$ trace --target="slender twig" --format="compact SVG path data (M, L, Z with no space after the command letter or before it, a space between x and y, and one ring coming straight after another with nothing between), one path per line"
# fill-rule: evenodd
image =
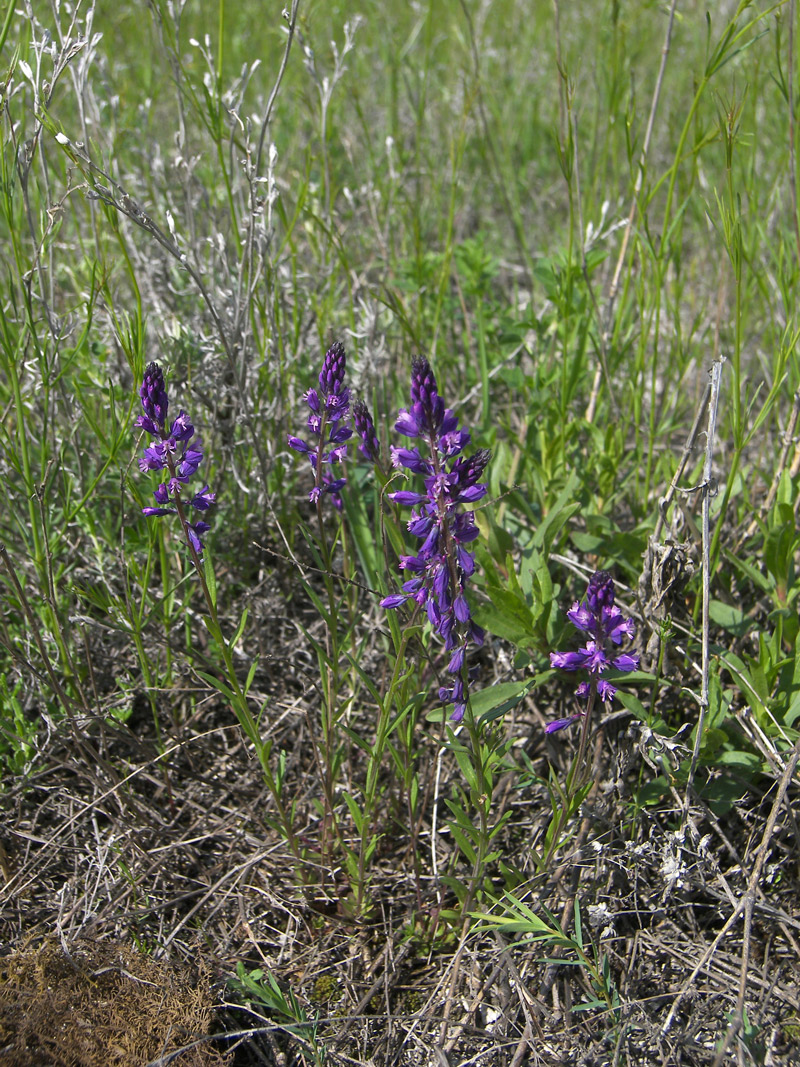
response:
M77 709L89 712L89 708L82 705L68 695L55 669L42 638L36 617L22 588L13 565L9 557L5 545L0 544L0 556L7 571L13 589L20 607L26 619L29 629L29 633L38 649L52 688L67 716L71 724L74 722L73 713Z
M708 705L709 681L709 615L710 593L710 506L715 487L712 472L712 465L722 368L725 361L723 357L712 365L711 372L709 408L703 479L700 489L702 497L702 668L700 707L693 750L687 779L684 810L684 824L688 817L695 775L702 743L705 716Z
M639 160L638 170L633 192L629 214L608 296L602 344L606 352L610 337L614 308L620 286L622 271L627 252L646 171L646 164L671 43L677 0L671 0L667 28L661 52L661 61L654 89L649 116ZM586 416L587 421L593 420L602 373L602 366L597 367Z
M504 954L484 979L467 1006L463 1014L463 1021L454 1026L454 1031L445 1044L445 1034L441 1035L440 1039L445 1056L454 1050L468 1023L473 1017L475 1012L486 999L486 995L503 972L508 966L508 957ZM453 1004L451 999L448 1004Z
M263 149L274 105L288 62L290 52L293 41L299 6L299 0L293 0L291 9L287 21L288 26L286 46L280 68L268 100L262 122L256 159L256 172L260 171Z
M705 967L707 963L743 911L749 909L751 916L757 887L769 849L769 845L774 829L778 812L785 799L788 787L794 775L800 755L800 740L799 738L784 772L764 830L753 870L748 880L747 888L737 903L732 913L690 974L673 1002L661 1030L662 1035L666 1034L671 1026L677 1011L688 992L693 988L696 977ZM740 976L740 983L737 999L737 1013L739 1022L742 1017L747 970L749 962L749 947L743 946L743 952Z
M765 516L769 511L776 497L779 485L784 471L788 464L789 454L795 442L794 440L800 414L800 388L794 392L793 403L787 427L784 433L784 443L768 494L759 511L761 517ZM754 535L758 527L758 517L753 517L744 535L737 544L737 548L746 540ZM796 456L800 453L796 448Z
M759 881L767 856L779 809L783 803L789 786L800 758L800 739L798 739L781 779L765 829L744 899L744 907L745 915L739 989L737 999L737 1021L740 1027L743 1021L745 997L751 942L752 919L756 893ZM793 814L789 805L789 814Z
M493 131L498 125L490 123L484 103L480 58L480 51L476 40L474 26L469 6L465 0L460 0L461 7L467 26L477 92L475 97L483 133L483 143L488 150L495 174L495 181L504 202L506 212L522 259L524 260L529 279L533 277L531 260L527 245L526 235L519 212L512 200L503 177L503 173L494 139Z
M248 178L250 199L250 211L244 250L239 268L239 280L236 307L236 323L238 328L240 319L240 312L245 303L243 296L244 290L247 282L247 306L250 306L256 283L263 281L260 271L252 271L254 245L256 229L256 218L260 210L257 181L261 175L261 168L264 147L270 124L274 104L286 70L295 32L299 0L293 0L291 12L283 12L287 22L287 40L282 60L262 118L254 167L247 166L245 172ZM248 315L243 315L241 329L245 331ZM251 273L256 274L257 278L250 278ZM249 138L248 140L248 165L249 159Z
M795 113L794 106L794 42L795 0L790 0L788 16L788 37L787 98L789 114L789 144L791 175L790 185L794 231L799 264L800 262L800 218L798 214L798 202L797 185L798 181L796 151Z
M653 534L653 540L658 541L665 523L667 512L678 489L679 483L685 472L688 462L693 453L700 430L700 426L707 409L711 393L711 385L710 380L706 385L694 422L685 443L679 464L665 496L659 502L659 514Z
M591 282L586 255L586 235L584 226L578 151L578 134L577 115L572 114L573 128L575 197L578 216L579 240L582 273L598 324L602 318L598 302ZM605 380L613 419L618 420L620 416L615 390L613 390L607 362L607 333L601 329L597 351L600 369ZM597 393L593 390L592 399L596 403Z
M222 314L205 283L199 266L193 264L174 239L157 224L110 174L92 160L81 145L58 133L55 138L88 181L87 198L99 200L128 219L151 236L188 274L196 286L213 322L232 373L236 376L237 358L237 339L225 325ZM265 487L268 482L268 465L265 450L260 444L261 436L257 431L254 420L256 414L248 400L248 391L243 389L243 416L252 436L259 465L262 483Z

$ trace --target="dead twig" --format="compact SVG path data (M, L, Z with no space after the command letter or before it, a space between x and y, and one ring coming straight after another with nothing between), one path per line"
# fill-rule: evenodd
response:
M738 901L732 913L688 977L674 1001L661 1030L662 1037L669 1031L678 1009L693 985L697 976L705 967L741 914L745 912L745 920L740 977L735 1020L731 1025L738 1030L742 1024L749 962L752 916L758 884L767 856L778 813L785 799L788 787L794 775L800 755L800 739L798 739L780 782L762 837L753 869L748 880L747 888Z
M709 407L703 479L699 488L702 494L702 631L701 635L702 649L702 668L700 707L695 739L687 780L684 807L684 827L688 819L695 774L702 744L705 715L708 705L709 682L710 566L710 503L715 491L715 484L712 474L712 466L723 361L723 357L712 365L711 373Z

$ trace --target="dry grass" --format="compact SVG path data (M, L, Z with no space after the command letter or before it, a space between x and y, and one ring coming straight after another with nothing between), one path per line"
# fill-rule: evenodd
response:
M268 800L237 732L208 704L194 722L175 730L164 761L128 729L84 729L79 747L70 736L52 736L46 760L34 777L7 793L5 884L0 915L5 943L29 946L4 966L5 1042L46 1038L53 1018L70 1018L79 979L114 957L124 959L124 970L154 978L166 997L185 991L187 1021L207 985L185 985L187 968L208 971L221 1027L245 1035L229 1039L238 1063L313 1063L307 1043L286 1031L287 1019L235 1007L225 984L240 960L273 975L303 1003L333 1064L487 1063L708 1064L734 1062L735 1041L724 1055L716 1051L735 1006L747 942L746 989L749 1020L758 1024L769 1063L794 1064L800 1023L798 864L794 815L785 797L750 795L720 820L708 809L694 807L682 835L678 805L643 810L632 824L630 790L641 765L638 729L619 716L603 730L601 771L568 856L546 879L533 877L528 849L548 823L550 802L540 787L499 789L511 817L503 832L503 858L518 865L531 906L548 906L569 926L576 893L595 949L604 953L620 1001L617 1013L576 1011L589 992L585 972L541 945L518 945L491 934L471 934L459 953L459 931L436 918L451 902L424 869L419 900L404 838L384 840L374 882L372 915L360 922L348 915L345 879L300 879L285 848L264 823ZM13 1011L14 998L43 969L52 968L47 1014ZM108 1026L124 1028L143 1011L136 998L151 987L122 981ZM527 706L513 726L535 766L546 760L536 709ZM295 731L295 774L303 776L303 716L283 720L283 745ZM436 842L440 865L454 858L445 833ZM88 943L100 962L71 966ZM62 1062L95 1063L90 1049ZM179 1024L200 1033L201 1024Z

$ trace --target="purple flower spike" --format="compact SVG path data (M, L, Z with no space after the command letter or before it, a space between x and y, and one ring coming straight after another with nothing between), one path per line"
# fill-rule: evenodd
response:
M346 483L346 478L335 478L323 465L339 463L347 457L347 441L354 433L348 423L350 415L350 390L345 386L346 356L344 347L338 340L327 351L318 377L319 389L312 388L303 396L309 410L306 422L311 440L288 434L288 447L308 456L314 475L315 483L308 497L314 503L328 494L338 511L343 507L339 491Z
M202 561L203 544L200 537L211 528L206 522L188 523L183 510L183 488L196 472L203 458L202 441L194 438L195 430L188 413L181 410L167 430L166 423L169 404L162 369L153 361L146 368L139 393L144 413L137 418L136 425L156 440L144 450L139 462L141 471L168 471L169 480L161 483L153 493L158 507L146 507L141 510L145 516L179 515L188 541ZM216 499L206 484L195 496L186 502L198 510L206 511Z
M566 616L578 630L588 636L585 645L574 652L550 652L551 667L568 671L588 670L589 680L581 682L575 693L580 699L588 700L593 693L606 703L611 703L617 688L601 675L610 667L625 673L638 669L639 657L628 653L614 655L615 646L620 645L623 637L633 637L635 630L633 620L624 618L620 609L616 606L613 578L608 572L598 571L590 578L585 601L574 604ZM546 726L545 733L559 731L582 717L582 713L567 718L554 720Z
M613 579L610 573L605 571L597 571L590 579L587 590L587 603L589 611L596 616L600 615L604 608L614 608L615 595Z
M397 490L389 496L398 505L412 508L407 530L421 542L416 554L400 557L400 568L413 576L403 583L404 593L387 596L381 603L386 609L394 609L411 599L423 609L450 656L447 671L454 677L451 687L442 686L438 694L444 703L453 703L452 722L463 720L468 700L467 643L482 644L484 633L473 621L465 593L467 582L475 568L474 556L465 546L477 538L478 532L472 513L461 509L483 498L488 488L479 482L491 456L485 449L468 458L460 455L470 440L470 433L458 429L458 420L439 394L436 379L428 361L421 356L413 361L411 379L411 405L398 414L395 429L409 438L419 438L420 445L413 448L391 447L391 463L396 468L402 468L424 479L424 489Z
M319 376L319 383L322 394L327 398L331 396L337 396L349 391L344 387L344 380L346 368L346 355L344 346L340 341L336 341L326 353Z
M353 407L355 432L360 439L359 450L367 461L374 463L378 462L380 457L380 448L372 417L364 401L358 400Z
M146 368L139 392L145 414L137 419L136 425L146 430L154 436L158 429L163 429L168 409L168 398L166 392L162 370L157 363L151 362Z

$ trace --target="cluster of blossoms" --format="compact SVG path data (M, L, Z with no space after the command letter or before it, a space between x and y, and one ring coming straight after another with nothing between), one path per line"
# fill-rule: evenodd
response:
M315 475L315 484L309 495L311 502L317 502L323 494L329 494L337 511L342 509L340 490L347 483L344 477L337 478L324 467L341 462L347 455L347 441L352 435L353 431L349 424L350 414L350 389L344 385L346 358L344 346L338 341L327 351L319 377L319 389L310 388L303 398L310 409L307 419L307 427L312 439L311 443L293 435L288 435L288 443L291 448L308 456Z
M360 439L359 450L363 456L368 462L379 463L380 459L380 448L374 424L369 410L363 401L357 400L353 406L353 413L355 430L357 435Z
M620 645L624 637L632 638L635 630L633 620L624 618L620 609L616 606L613 580L609 572L599 571L590 578L585 601L575 603L566 618L581 632L588 635L586 645L574 652L554 652L550 654L551 666L569 671L587 670L590 680L581 682L576 691L579 698L586 700L595 692L603 701L610 703L617 689L602 676L609 666L621 672L629 672L638 669L639 661L638 656L625 653L614 655L615 647ZM583 718L585 712L581 712L550 722L545 728L546 734L558 731Z
M400 412L394 429L407 437L420 439L422 448L391 448L392 465L424 477L425 492L399 491L389 495L396 503L414 508L407 529L422 542L415 555L401 556L400 567L411 575L403 584L403 592L386 597L380 603L391 610L411 600L426 610L427 616L450 656L447 670L453 677L452 685L438 690L443 703L454 703L453 722L463 719L467 700L466 652L469 643L483 644L484 631L473 622L464 589L475 568L474 555L465 547L479 535L471 512L463 509L484 497L487 487L479 482L491 454L485 449L467 458L461 454L470 441L470 433L458 428L458 419L439 396L436 380L427 360L419 357L412 363L411 407ZM308 456L316 481L308 497L314 503L327 493L339 511L342 507L340 491L347 481L325 469L347 458L347 442L353 434L351 415L362 456L369 462L380 464L379 441L368 407L360 400L350 405L350 391L345 384L346 357L343 345L336 341L326 353L319 377L319 389L311 388L303 397L310 410L307 420L308 439L288 435L289 447Z
M469 641L481 646L485 632L473 622L465 593L466 584L475 567L474 556L465 546L479 536L472 513L462 508L481 499L488 489L479 481L491 456L487 449L479 451L468 458L461 454L471 439L468 431L458 429L458 420L439 395L435 377L427 360L420 357L413 361L411 381L411 406L400 412L394 429L407 437L420 440L425 452L424 456L419 447L391 449L392 464L424 477L424 492L405 490L390 494L395 503L414 508L407 529L422 542L415 555L400 557L400 568L412 575L403 585L403 592L386 597L380 602L384 608L396 609L411 599L426 610L429 621L451 655L447 669L453 677L453 684L438 691L443 702L455 704L451 721L462 721L467 701L466 653Z
M182 495L184 488L195 474L203 458L202 441L194 438L195 430L188 415L182 409L167 429L167 415L169 403L160 366L152 361L146 368L139 393L144 413L138 417L135 425L144 430L156 440L146 448L139 464L142 472L167 470L170 479L158 485L154 495L158 506L142 508L145 516L161 516L167 514L179 514L187 538L198 557L202 558L203 545L200 537L211 528L204 520L190 523L185 518ZM206 484L199 492L185 502L198 511L205 512L216 499ZM177 506L167 506L171 502Z

